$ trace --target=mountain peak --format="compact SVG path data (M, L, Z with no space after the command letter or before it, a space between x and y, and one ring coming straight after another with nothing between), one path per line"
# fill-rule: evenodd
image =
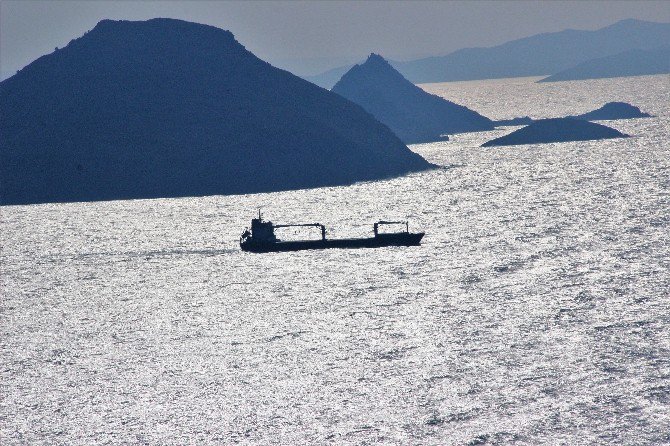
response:
M368 62L377 63L381 62L389 64L388 63L380 54L375 53L371 53L368 57L366 61L366 63Z
M144 20L123 20L103 19L98 22L94 28L119 27L126 26L149 27L162 27L175 29L179 27L198 28L207 28L220 32L232 34L230 31L224 30L210 25L187 21L179 19L160 17Z
M159 33L166 35L178 35L184 33L188 34L197 33L205 34L210 38L216 38L230 41L232 43L237 43L232 32L209 25L170 18L154 18L152 19L135 21L129 20L120 20L104 19L98 22L94 28L86 34L101 35L112 35L130 32L153 33L146 38L155 37Z
M391 64L380 55L372 52L368 57L365 62L355 65L343 75L338 84L343 82L351 84L360 84L363 78L374 78L387 84L394 84L400 86L411 83L404 78Z
M380 55L375 53L371 53L363 64L361 64L362 66L380 68L390 69L396 71L392 66L385 58Z

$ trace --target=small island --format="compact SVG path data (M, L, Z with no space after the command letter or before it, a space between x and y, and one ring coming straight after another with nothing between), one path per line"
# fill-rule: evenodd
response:
M606 139L627 137L629 136L609 127L583 120L571 118L554 118L538 120L528 126L517 130L509 134L484 143L481 147L501 146L544 143L577 141Z
M624 102L609 102L598 109L572 117L575 118L589 121L598 120L611 120L652 117L650 114L642 112L640 108Z
M614 120L652 117L652 115L641 111L639 107L623 102L610 102L597 109L583 114L572 116L566 116L569 118L589 121L602 120ZM537 121L527 116L494 121L496 126L522 126L529 125Z

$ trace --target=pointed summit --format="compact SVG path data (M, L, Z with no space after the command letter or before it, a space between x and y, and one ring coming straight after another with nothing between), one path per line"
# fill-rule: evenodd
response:
M381 56L373 53L368 58L365 63L352 67L331 90L360 105L392 130L407 144L436 141L442 139L443 134L494 129L494 125L491 120L467 108L428 93L408 81Z
M235 40L231 33L214 27L170 19L152 19L144 22L103 20L94 29L55 52L39 58L0 85L0 204L14 204L247 193L347 184L393 176L433 167L411 151L387 128L355 104L258 59Z
M392 71L396 71L389 62L380 55L375 53L371 53L366 60L361 66L365 67L369 70L372 69L376 69L382 71L388 70Z
M390 66L390 64L380 55L375 53L371 53L368 57L366 61L366 63L375 64L380 64L384 66Z

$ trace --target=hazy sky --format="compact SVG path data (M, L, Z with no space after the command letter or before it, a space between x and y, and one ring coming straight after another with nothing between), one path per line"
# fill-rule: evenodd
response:
M94 27L97 22L104 18L140 20L156 17L169 17L209 24L232 31L240 42L261 58L299 74L312 74L339 65L360 60L373 51L392 59L407 60L433 55L443 55L463 47L488 46L542 32L560 31L567 28L596 29L625 18L670 22L670 1L636 2L614 1L570 2L547 1L399 2L334 2L272 1L268 2L124 1L13 1L1 0L0 5L0 71L13 73L38 57L66 44Z

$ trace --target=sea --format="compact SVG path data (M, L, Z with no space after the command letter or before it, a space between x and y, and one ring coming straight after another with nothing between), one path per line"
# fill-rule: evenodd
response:
M633 136L625 139L486 148L479 145L515 129L453 135L446 141L409 147L440 168L392 179L340 187L246 195L0 207L0 443L4 445L508 445L670 445L670 75L536 84L538 77L421 85L425 90L471 108L493 119L558 117L590 111L612 100L632 103L655 117L601 122ZM426 231L422 246L259 254L239 250L239 236L259 210L274 223L318 222L327 225L329 237L370 236L376 220L409 220L409 231ZM279 234L285 239L321 236L307 228Z

